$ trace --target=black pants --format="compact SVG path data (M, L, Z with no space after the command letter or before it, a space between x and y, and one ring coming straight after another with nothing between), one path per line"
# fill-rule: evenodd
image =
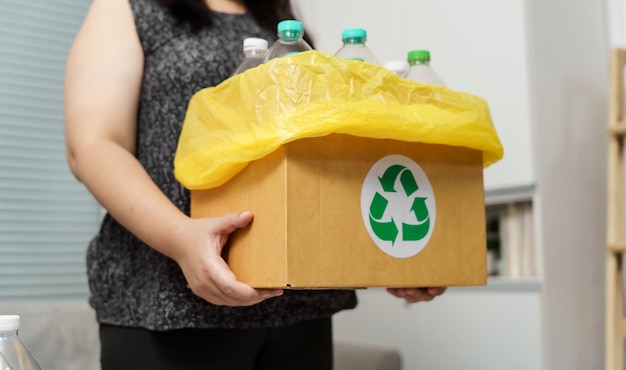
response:
M332 370L332 329L331 318L303 322L284 327L255 329L188 329L160 332L150 331L146 329L101 325L100 330L102 370L285 370Z

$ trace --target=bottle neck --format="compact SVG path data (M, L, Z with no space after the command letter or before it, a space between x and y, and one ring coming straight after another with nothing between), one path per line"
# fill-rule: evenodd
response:
M417 65L429 65L430 63L430 61L428 60L409 60L408 63L410 66Z
M278 37L282 40L288 42L294 42L300 39L302 39L303 35L303 33L298 31L291 30L288 30L278 33Z
M249 49L244 51L244 56L247 58L262 58L266 51L265 49Z
M364 46L365 44L365 39L361 37L348 37L343 39L343 44L345 45L349 45Z

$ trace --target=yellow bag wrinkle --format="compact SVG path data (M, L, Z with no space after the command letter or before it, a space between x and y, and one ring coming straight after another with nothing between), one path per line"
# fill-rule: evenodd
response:
M384 68L367 63L342 60L317 51L309 51L292 56L277 59L233 77L214 87L204 89L195 94L189 103L174 161L176 178L188 189L195 190L212 188L223 184L244 168L250 162L268 155L282 145L300 139L338 133L364 137L466 147L483 152L483 163L485 167L501 159L503 155L503 149L492 122L487 103L482 98L443 87L417 83L399 77Z

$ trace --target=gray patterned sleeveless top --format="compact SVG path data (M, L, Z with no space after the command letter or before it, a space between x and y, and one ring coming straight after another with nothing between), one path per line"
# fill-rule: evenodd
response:
M165 330L185 328L243 328L279 326L309 319L327 317L340 310L355 307L356 297L354 291L285 291L284 295L250 307L233 307L215 306L194 295L186 286L186 282L178 264L143 243L114 220L110 215L106 215L99 232L90 244L87 254L87 263L90 292L90 303L96 311L99 322L113 325L142 327L154 330ZM271 42L276 38L272 33L260 28L249 15L214 13L214 25L192 34L188 28L177 23L170 13L152 0L130 0L137 31L144 51L145 62L138 117L136 156L159 187L180 210L189 214L189 193L175 179L173 172L173 160L187 105L193 94L203 88L216 85L231 75L243 57L242 42L245 37L262 37Z

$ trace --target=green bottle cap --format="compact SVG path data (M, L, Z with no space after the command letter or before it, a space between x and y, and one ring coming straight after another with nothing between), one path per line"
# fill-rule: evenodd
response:
M284 20L279 22L277 26L278 36L283 39L290 40L294 40L300 38L304 32L303 24L299 21L295 20Z
M430 52L427 50L413 50L408 53L408 58L407 58L409 62L414 61L418 61L425 62L430 61Z

